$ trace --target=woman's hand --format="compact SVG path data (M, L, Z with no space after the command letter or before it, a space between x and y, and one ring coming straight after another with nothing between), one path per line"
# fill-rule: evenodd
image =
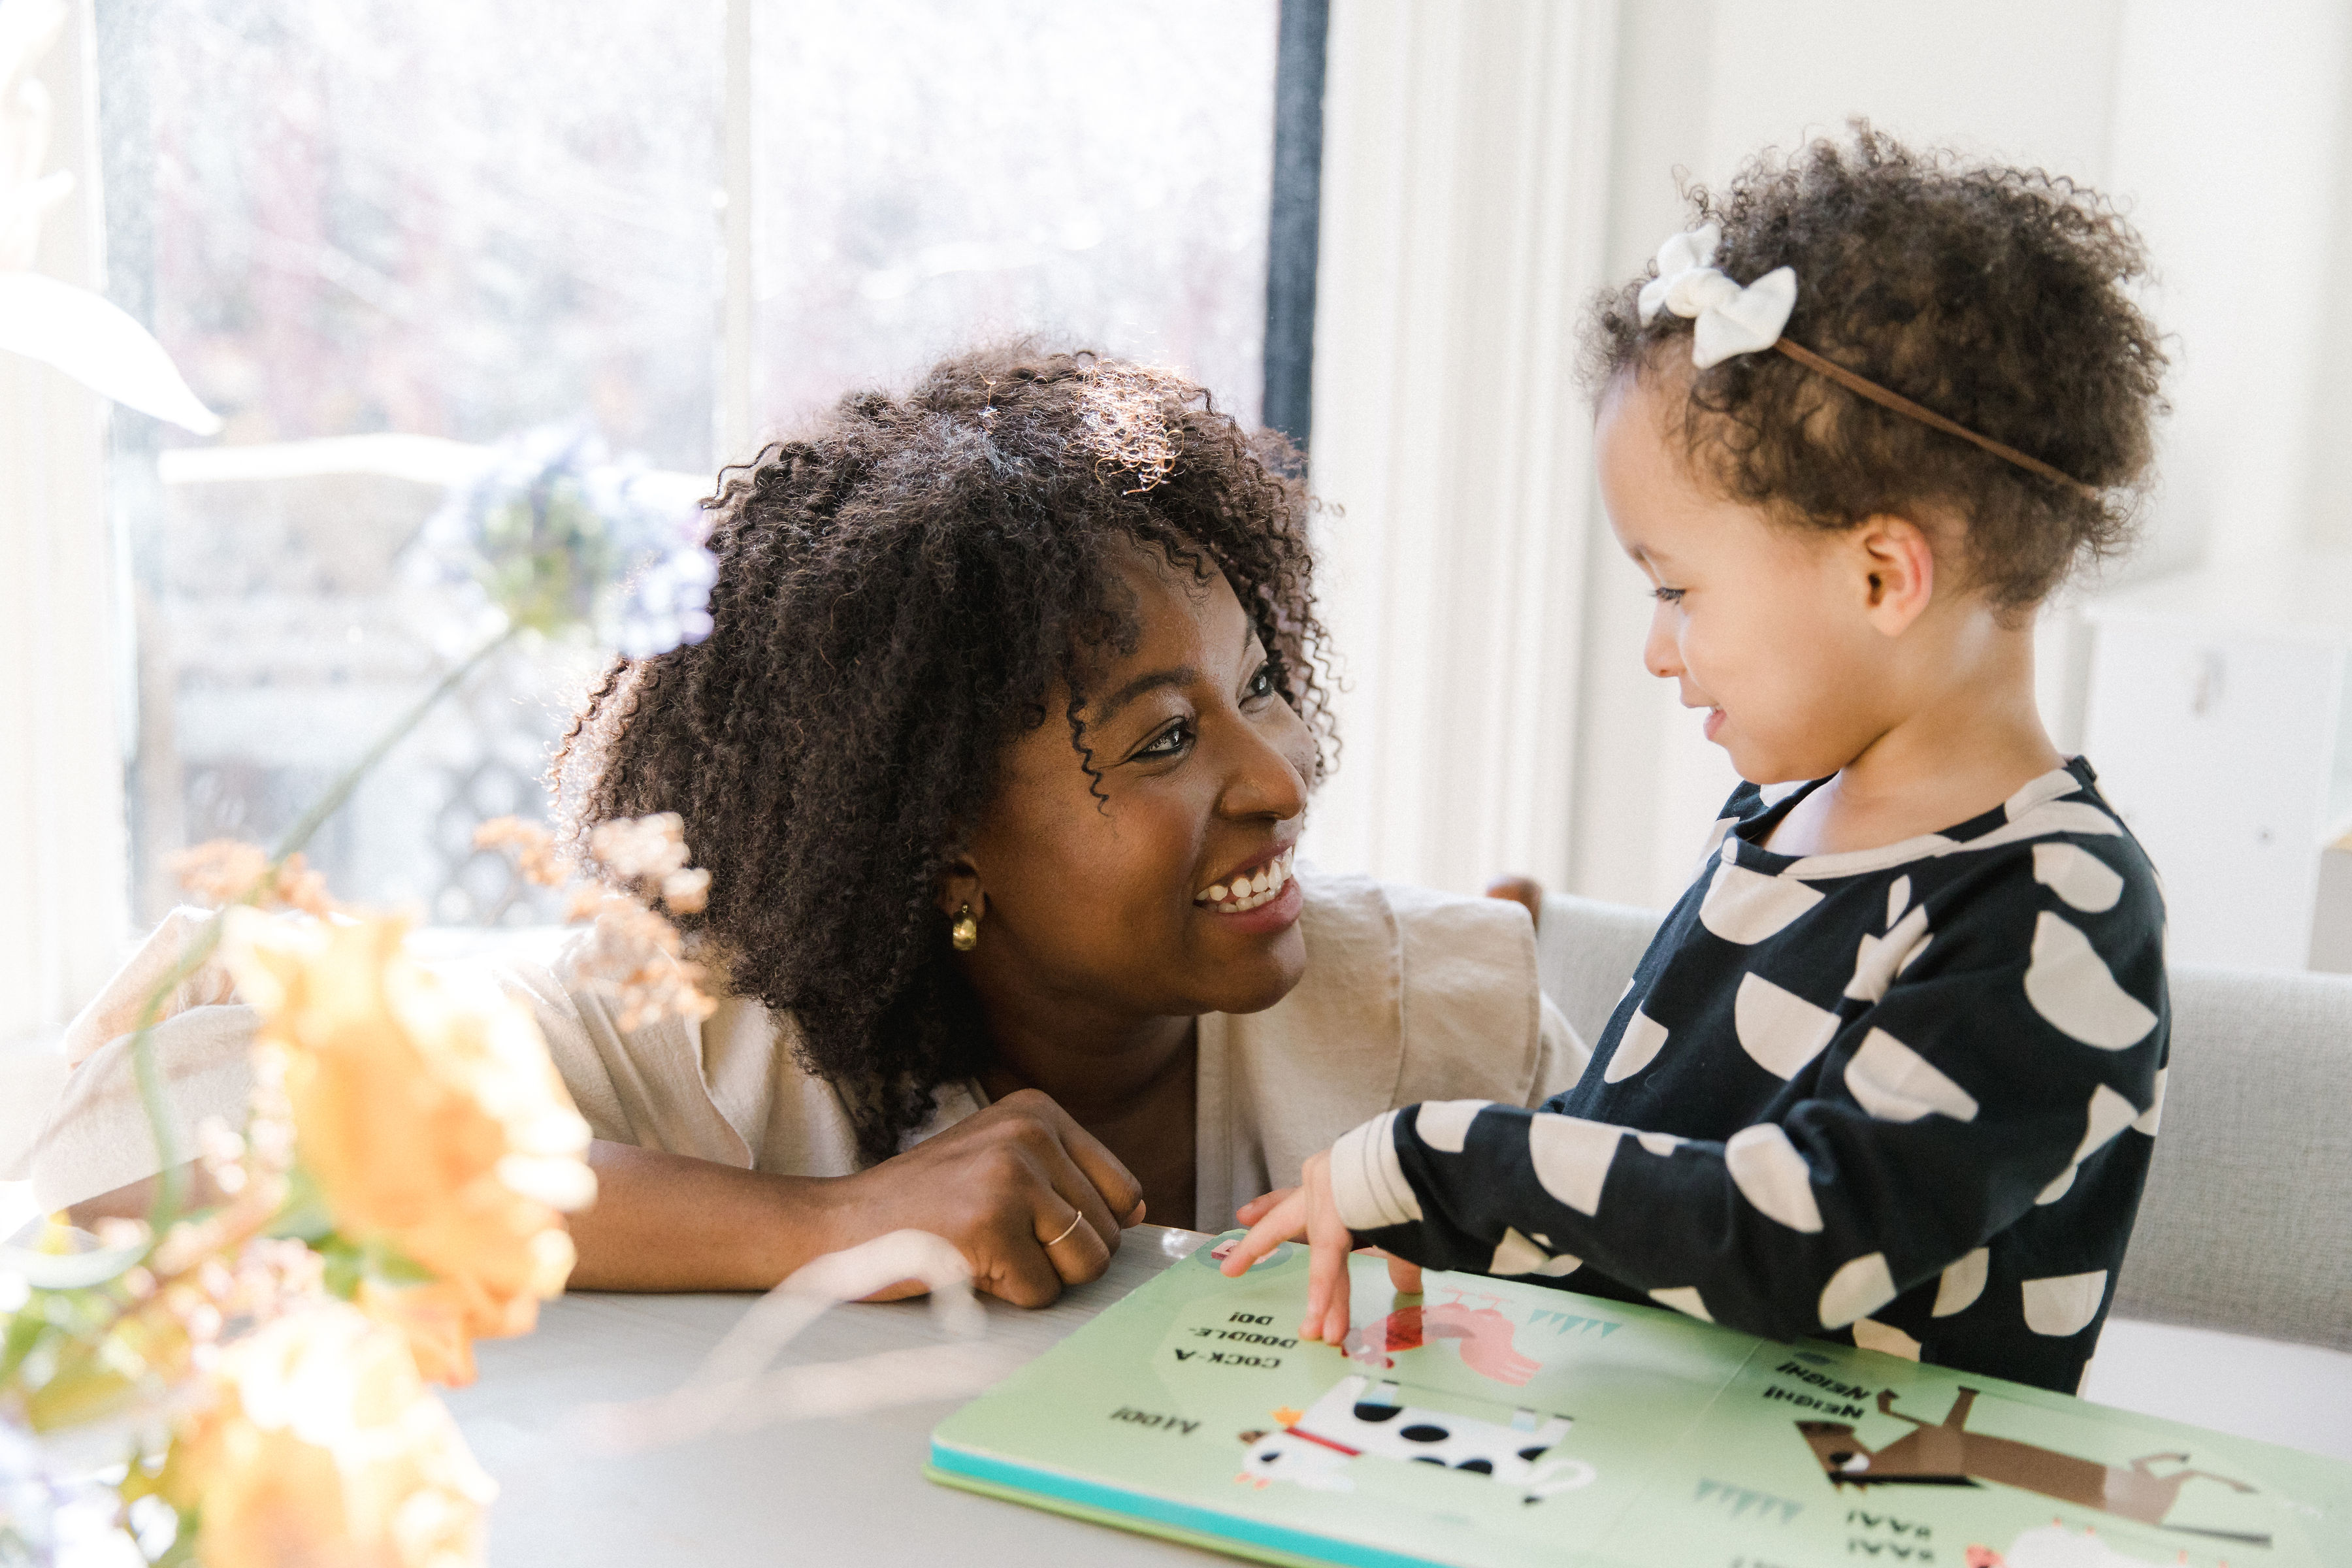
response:
M845 1236L841 1247L901 1227L932 1231L958 1246L972 1267L974 1288L1024 1307L1043 1307L1056 1299L1064 1287L1091 1281L1106 1270L1123 1228L1145 1216L1139 1184L1114 1155L1045 1093L1024 1089L888 1161L832 1184L833 1225ZM884 1300L920 1291L916 1281L877 1293Z
M1047 1096L1027 1089L1008 1097L889 1161L845 1178L783 1177L600 1140L590 1151L601 1188L597 1204L572 1220L580 1260L572 1280L574 1288L654 1290L768 1289L814 1258L903 1227L930 1231L960 1247L973 1270L974 1288L1027 1308L1050 1304L1066 1286L1092 1280L1106 1269L1121 1227L1143 1218L1139 1186L1120 1163ZM877 1293L880 1300L920 1293L912 1280Z
M1328 1151L1311 1155L1304 1163L1300 1186L1272 1192L1252 1200L1236 1211L1237 1221L1251 1227L1249 1234L1234 1246L1221 1266L1227 1277L1237 1277L1285 1241L1306 1238L1310 1247L1308 1303L1299 1337L1341 1346L1349 1329L1350 1290L1347 1260L1353 1245L1353 1235L1339 1219L1331 1193ZM1422 1289L1422 1270L1417 1265L1389 1256L1388 1264L1392 1286L1401 1293L1418 1294Z

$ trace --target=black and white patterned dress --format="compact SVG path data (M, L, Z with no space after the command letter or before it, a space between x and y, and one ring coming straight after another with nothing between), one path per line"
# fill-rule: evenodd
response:
M1874 850L1791 858L1758 847L1805 791L1735 791L1706 861L1641 961L1580 1082L1535 1112L1477 1101L1432 1102L1390 1113L1347 1133L1333 1151L1334 1195L1358 1239L1430 1266L1546 1280L1587 1293L1657 1304L1782 1340L1811 1334L2074 1393L2095 1348L2132 1226L2161 1110L2168 1032L2161 895L2152 867L2075 760L1962 826Z

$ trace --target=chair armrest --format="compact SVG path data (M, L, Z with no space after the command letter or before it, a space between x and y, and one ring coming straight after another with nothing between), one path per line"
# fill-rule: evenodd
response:
M1595 1044L1664 916L1660 912L1563 894L1545 894L1537 932L1538 978L1541 986L1589 1047Z

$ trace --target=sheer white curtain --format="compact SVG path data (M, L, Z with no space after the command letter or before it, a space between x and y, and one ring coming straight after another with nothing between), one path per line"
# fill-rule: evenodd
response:
M1594 524L1587 421L1574 383L1575 319L1601 276L1616 5L1506 0L1472 6L1357 0L1334 6L1329 37L1315 372L1313 487L1337 512L1320 525L1325 605L1352 688L1339 700L1344 763L1316 805L1307 849L1323 865L1466 891L1503 870L1531 871L1556 888L1567 879L1586 541Z
M121 731L125 646L117 616L116 561L101 488L107 405L96 395L50 367L11 354L0 355L0 1050L16 1057L25 1041L54 1031L109 973L128 933ZM71 174L74 188L45 223L34 270L83 287L104 289L104 267L94 141L90 0L75 0L60 39L44 56L36 74L48 101L48 170Z

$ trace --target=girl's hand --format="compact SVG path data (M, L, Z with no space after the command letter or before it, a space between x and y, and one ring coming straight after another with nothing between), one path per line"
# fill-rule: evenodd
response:
M1328 1151L1311 1155L1303 1165L1301 1186L1261 1196L1237 1211L1237 1218L1253 1226L1220 1266L1227 1277L1237 1277L1285 1241L1306 1238L1310 1247L1308 1307L1298 1333L1303 1338L1341 1346L1349 1329L1349 1285L1347 1258L1352 1248L1353 1236L1338 1216L1330 1189Z

